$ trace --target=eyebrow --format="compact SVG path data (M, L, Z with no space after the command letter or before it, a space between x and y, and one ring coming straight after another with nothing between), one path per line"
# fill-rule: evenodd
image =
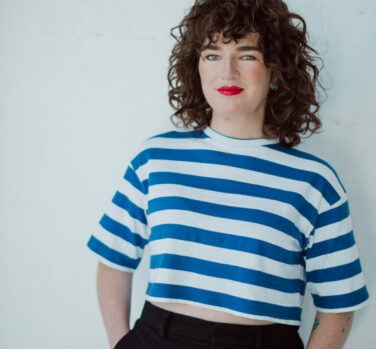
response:
M255 46L240 46L235 49L237 51L254 51L252 50L258 51L262 53L261 49L259 47ZM216 45L211 44L204 46L203 50L207 49L216 50L220 50L220 47Z

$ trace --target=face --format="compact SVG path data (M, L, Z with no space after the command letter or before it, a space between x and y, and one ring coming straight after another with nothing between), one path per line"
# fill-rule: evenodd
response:
M258 50L258 45L259 33L251 33L246 37L240 39L237 44L233 41L227 44L222 43L222 34L218 42L211 44L215 47L209 47L203 50L199 62L199 73L201 80L202 89L206 100L213 110L213 118L256 118L260 120L264 118L267 97L271 83L271 71L264 64L262 52ZM236 86L242 88L242 92L238 94L228 95L222 94L217 90L223 86ZM203 45L206 45L209 41L207 38ZM241 48L245 46L250 46L250 48Z

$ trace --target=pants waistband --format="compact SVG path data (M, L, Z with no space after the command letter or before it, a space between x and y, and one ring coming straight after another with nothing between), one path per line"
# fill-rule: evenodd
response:
M168 333L172 333L205 342L214 343L212 342L220 343L253 345L257 345L262 342L265 345L275 345L284 342L294 340L298 334L297 333L299 326L283 324L257 325L246 325L226 323L214 322L169 311L158 307L146 300L142 310L140 320L157 330L158 334L164 337L168 337Z

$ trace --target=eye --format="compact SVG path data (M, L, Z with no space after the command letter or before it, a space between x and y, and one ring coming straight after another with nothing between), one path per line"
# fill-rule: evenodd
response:
M214 61L216 59L211 59L208 57L218 57L218 55L210 54L211 55L206 55L208 56L204 57L210 61ZM249 55L244 55L246 56L242 56L242 58L245 57L252 57L249 59L244 59L247 60L256 60L255 56Z
M208 58L214 56L219 57L216 55L212 54L210 55L206 55L208 56L204 57L210 61L211 61L213 60Z
M253 60L257 59L253 56L251 55L247 55L242 57L251 57L251 59L249 60Z

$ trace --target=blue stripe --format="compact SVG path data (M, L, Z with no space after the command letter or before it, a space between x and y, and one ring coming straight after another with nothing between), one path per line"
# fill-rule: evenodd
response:
M271 145L266 145L266 147L297 157L315 161L320 163L324 165L330 169L333 172L342 188L345 193L347 193L347 192L334 168L327 162L324 160L312 154L299 150L295 148L286 148L284 147L280 144L269 144Z
M316 224L315 229L320 228L327 225L339 222L348 217L350 213L349 210L349 206L348 201L347 199L344 203L337 207L326 211L322 213L318 216L318 219Z
M154 283L149 282L146 293L153 297L157 297L177 299L184 299L200 303L227 308L241 313L265 316L267 316L279 319L300 321L301 311L300 307L287 307L263 302L255 301L226 294L192 287L168 284Z
M145 239L138 234L133 233L128 226L122 224L112 219L108 216L105 213L100 220L100 224L104 229L113 234L127 241L133 245L138 246L142 248L149 242Z
M242 155L230 153L226 153L214 150L190 149L176 149L154 148L150 148L141 152L131 161L136 170L150 159L191 162L220 165L239 168L268 174L280 177L306 182L320 191L328 202L332 204L340 199L339 195L326 178L317 173L311 171L299 169L280 164L248 155Z
M201 130L192 130L188 131L169 131L161 133L158 134L148 138L148 139L159 138L181 139L194 138L208 138L208 136Z
M130 164L127 168L126 173L125 173L123 178L131 184L143 194L146 195L148 192L147 180L142 182L141 182L131 165Z
M335 252L346 249L355 245L355 241L353 231L352 231L344 235L335 238L316 243L309 249L306 255L306 259L308 259Z
M260 255L286 264L295 265L303 265L302 256L300 252L287 250L279 246L260 240L254 238L223 233L197 228L179 224L163 224L152 227L149 241L164 239L168 238L188 241L213 246Z
M144 210L132 202L129 198L118 191L117 191L114 196L112 200L112 202L116 205L120 207L128 212L130 216L144 224L147 224L147 219Z
M320 296L313 294L312 295L314 302L315 306L322 308L330 309L343 308L355 306L362 303L368 299L369 295L366 286L363 287L353 292L341 295L325 296L320 297Z
M312 271L306 273L307 282L318 283L328 282L341 280L349 278L361 273L362 269L361 267L359 258L353 262L340 266L323 269Z
M303 233L289 220L279 215L267 212L261 210L230 206L212 203L187 198L172 196L153 199L148 202L148 214L164 210L183 210L200 213L211 216L225 218L233 220L247 221L269 226L290 236L297 240L300 246L303 246Z
M245 196L259 197L279 201L284 202L292 206L298 211L313 225L314 225L317 219L317 209L304 198L301 194L281 189L271 188L266 186L240 182L235 180L231 180L218 178L213 178L194 175L183 174L171 172L153 172L150 174L149 185L173 184L183 185L189 187L198 188L220 192L235 194L239 194Z
M232 265L203 260L196 258L171 254L160 254L158 255L152 255L150 259L150 269L155 269L162 268L188 271L204 275L241 282L246 284L250 284L276 290L281 292L290 293L299 293L304 296L305 282L299 279L287 279L263 272Z
M87 245L91 250L100 255L109 261L118 265L130 268L136 269L140 262L142 258L134 259L129 257L117 251L110 248L98 240L92 235L88 241Z

